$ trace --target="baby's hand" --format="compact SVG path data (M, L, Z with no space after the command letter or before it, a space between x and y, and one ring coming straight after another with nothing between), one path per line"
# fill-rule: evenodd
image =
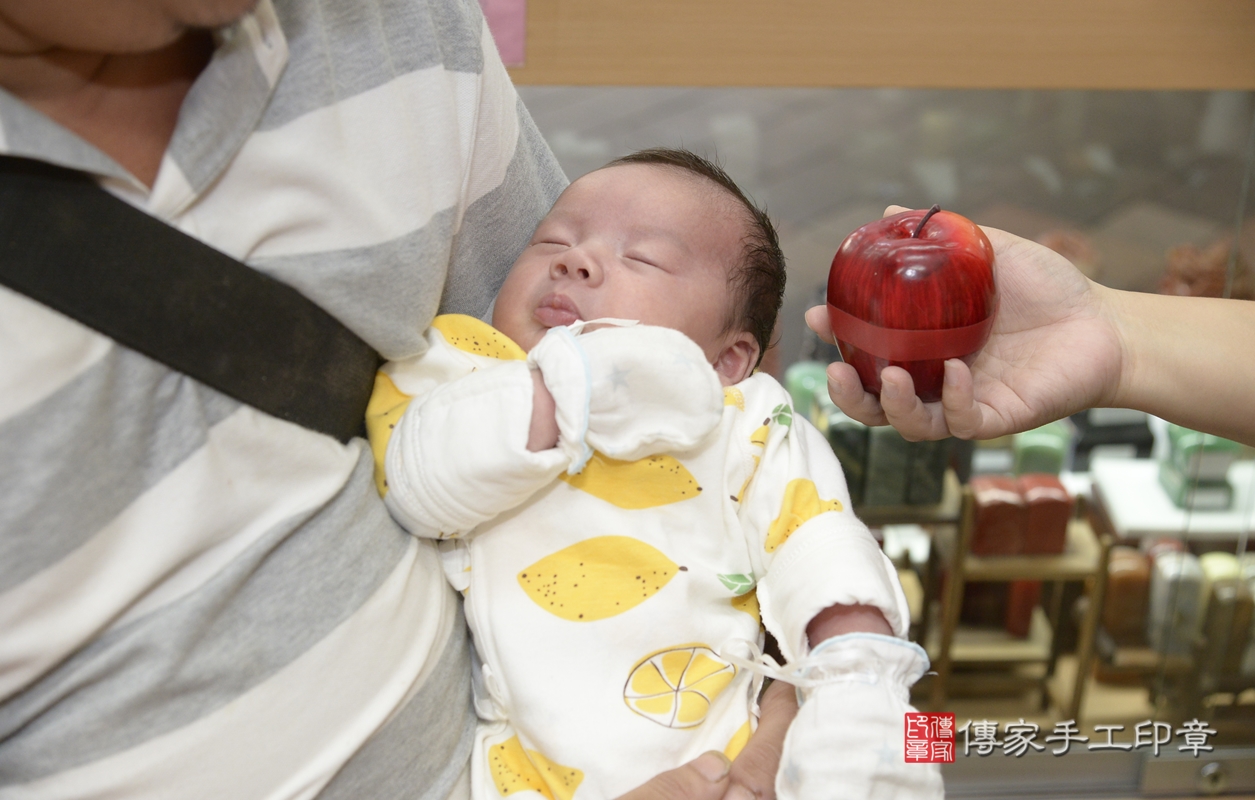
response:
M634 460L662 451L690 449L702 441L718 425L723 409L723 393L718 377L699 346L682 333L664 327L638 326L608 327L576 336L564 328L551 329L529 355L529 364L540 370L544 383L554 399L559 433L558 446L571 458L571 474L581 471L594 449L615 459Z
M894 637L865 633L853 633L826 640L797 665L802 677L802 705L787 735L776 784L778 800L868 800L938 800L945 795L938 765L906 763L903 749L905 714L914 710L909 704L909 689L928 668L928 659L920 646Z

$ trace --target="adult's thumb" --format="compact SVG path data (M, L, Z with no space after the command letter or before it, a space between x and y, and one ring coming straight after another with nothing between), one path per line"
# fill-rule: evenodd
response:
M721 800L728 787L731 764L723 754L716 751L710 751L681 766L657 776L641 786L621 796L619 800Z

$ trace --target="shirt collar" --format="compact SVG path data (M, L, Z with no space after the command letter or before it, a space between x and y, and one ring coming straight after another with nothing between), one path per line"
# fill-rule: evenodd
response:
M271 0L261 0L253 10L238 21L215 32L216 47L213 57L186 96L165 158L178 166L191 190L198 193L214 181L258 124L288 59L288 48ZM33 158L92 174L108 181L130 184L132 189L147 191L133 176L103 152L0 88L0 153Z

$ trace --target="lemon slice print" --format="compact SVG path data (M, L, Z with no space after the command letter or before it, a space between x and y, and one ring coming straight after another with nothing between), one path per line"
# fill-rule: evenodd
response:
M488 759L494 785L501 797L505 797L517 792L532 790L551 800L570 800L585 776L581 770L554 763L537 751L525 750L516 734L510 739L489 748Z
M747 743L752 733L752 727L751 723L748 719L737 731L733 736L723 751L725 755L730 761L735 760Z
M723 390L725 406L734 406L743 412L745 409L745 404L744 395L741 390L734 387L725 387Z
M681 729L694 727L702 723L715 699L735 677L738 668L721 660L710 647L702 644L685 644L657 651L638 662L628 677L624 692L625 703L634 712L665 727Z
M787 484L780 513L770 526L765 543L766 552L772 552L779 547L803 524L813 518L829 511L843 511L843 504L837 499L826 500L821 498L814 483L807 479L794 479Z
M601 536L584 540L547 556L521 571L516 578L529 598L543 609L563 619L579 622L590 622L618 615L633 608L658 592L680 571L687 571L657 549L635 538L623 536Z

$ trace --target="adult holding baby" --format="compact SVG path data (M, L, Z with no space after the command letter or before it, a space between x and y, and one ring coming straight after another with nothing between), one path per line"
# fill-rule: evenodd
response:
M388 517L373 486L370 454L359 439L342 442L258 411L7 288L0 287L0 698L0 791L35 797L449 797L465 790L465 768L474 725L464 622L431 546L409 537ZM0 0L0 152L82 172L127 203L297 289L388 359L413 354L437 310L484 314L502 277L566 182L512 89L474 3L456 0L317 3L292 0ZM634 798L717 798L773 785L776 753L792 710L783 686L767 698L764 727L731 772L722 756L709 754L642 787Z
M891 424L912 441L943 438L986 439L1032 428L1090 407L1126 407L1145 411L1188 427L1255 445L1255 415L1249 411L1255 387L1255 302L1166 296L1114 290L1090 281L1063 257L1041 245L995 229L985 229L994 251L1000 303L990 339L969 366L958 359L947 360L941 401L922 403L906 370L894 366L884 369L880 397L866 392L852 366L836 363L828 367L829 391L834 403L853 418L871 425ZM822 337L832 341L825 307L809 309L806 323ZM890 206L886 216L906 210Z

